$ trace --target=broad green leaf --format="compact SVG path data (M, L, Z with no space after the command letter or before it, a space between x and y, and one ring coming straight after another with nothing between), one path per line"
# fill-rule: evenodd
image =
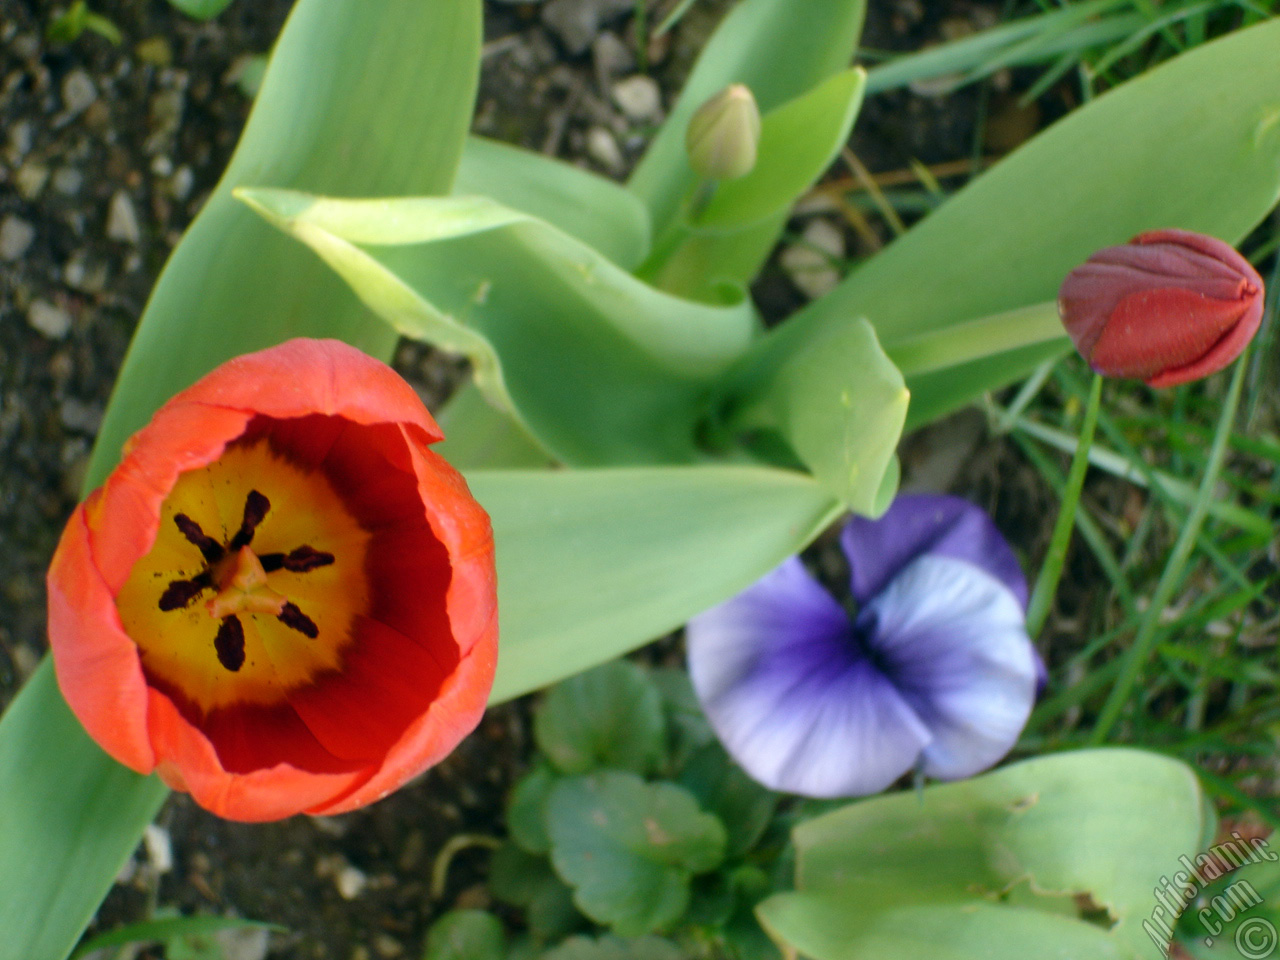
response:
M1074 956L1133 960L1150 955L1153 946L1141 923L1150 916L1159 879L1178 868L1180 856L1193 855L1201 833L1202 799L1194 774L1181 763L1153 754L1120 748L1060 754L1020 763L974 779L855 803L799 825L793 834L798 856L796 892L773 895L756 912L775 939L813 960L906 960L926 956L940 960L968 960L976 956L1029 960Z
M467 356L473 363L476 383L494 405L513 414L538 442L569 464L687 462L697 457L693 431L703 413L710 383L742 353L756 329L753 309L745 298L725 307L682 300L646 285L580 241L542 221L480 197L420 198L350 201L310 197L282 191L246 190L241 195L264 215L308 245L354 288L361 299L403 334Z
M1280 24L1272 20L1194 49L1104 95L1055 124L970 185L786 324L789 336L810 340L818 328L844 325L853 316L866 316L886 343L967 320L1053 299L1064 275L1097 249L1122 242L1145 229L1180 226L1237 242L1274 206L1280 189ZM936 410L973 398L973 379L957 385L955 398L936 397ZM988 388L998 387L1020 365L1016 362L987 368Z
M1124 11L1106 16L1117 7L1132 7L1132 0L1087 0L990 28L953 41L892 59L869 69L867 91L871 94L949 75L956 75L955 86L979 79L1003 67L1048 62L1066 53L1084 51L1088 46L1127 38L1149 21L1142 13Z
M492 914L482 910L462 909L447 912L435 921L428 932L422 960L506 960L507 955L505 930L501 921Z
M704 208L689 216L689 222L676 225L652 258L639 270L639 275L665 290L700 300L713 299L720 288L747 286L775 246L792 204L828 167L846 141L862 99L865 74L859 68L839 72L802 95L770 111L763 118L757 166L744 177L715 184Z
M168 793L157 779L138 776L109 758L90 740L59 694L51 662L45 661L8 708L0 725L0 932L1 960L57 959L68 954Z
M692 875L714 869L724 856L725 832L718 819L701 811L693 795L671 783L648 784L635 774L608 771L562 780L549 797L547 824L552 843L551 858L558 873L574 888L574 901L585 914L623 936L636 936L668 927L681 917L689 901L689 885Z
M550 454L541 448L513 416L500 410L487 400L472 380L468 381L454 393L435 417L446 439L433 449L458 469L524 469L549 467L554 461Z
M587 923L573 904L572 892L554 871L547 857L529 854L513 843L505 843L494 851L490 861L488 887L496 899L523 909L527 925L534 936L542 942L560 938Z
M1176 924L1176 938L1185 953L1196 960L1236 960L1253 957L1261 958L1273 955L1280 935L1280 863L1276 862L1277 853L1267 840L1242 838L1222 841L1197 856L1192 865L1200 870L1193 875L1185 870L1171 877L1173 893L1165 895L1176 906L1182 896L1187 904ZM1158 936L1163 936L1170 925L1168 911L1153 926ZM1217 871L1232 870L1221 877Z
M732 760L718 742L712 742L691 756L677 777L677 781L694 795L704 809L716 815L727 828L727 853L729 857L743 856L758 842L771 821L780 797L751 778Z
M628 185L649 207L655 237L661 237L680 214L680 207L698 181L688 163L684 143L689 117L708 99L733 82L746 84L752 91L763 113L799 96L850 64L860 36L864 13L864 0L742 0L727 14L703 50L670 115L642 158Z
M96 486L115 462L124 439L141 426L165 400L229 357L267 347L293 336L337 337L387 359L394 345L394 333L377 323L330 271L231 197L237 186L281 187L342 195L444 194L449 191L471 117L478 71L481 8L478 0L301 0L289 18L236 151L216 189L166 264L141 320L100 431L89 472L89 486Z
M757 164L746 176L718 183L706 206L691 218L694 229L715 232L734 230L760 222L789 207L826 170L847 139L862 101L866 75L860 68L837 73L805 93L763 115Z
M550 843L545 830L545 815L546 801L557 780L555 773L545 763L541 762L516 782L508 799L506 811L508 827L513 840L523 849L532 854L542 854L548 852Z
M492 701L506 700L617 657L678 627L693 615L736 594L802 548L837 514L839 507L821 487L805 475L755 467L702 466L561 471L475 471L466 476L473 494L491 515L497 545L501 650Z
M231 0L169 0L172 6L191 17L202 20L207 20L215 17L231 4Z
M601 767L629 770L645 776L659 771L665 759L667 730L661 695L642 669L629 661L615 660L560 682L547 693L534 714L534 737L538 747L562 774L583 774Z
M598 938L582 936L571 937L554 949L543 954L541 960L686 960L687 955L676 943L663 938L651 936L632 938L624 938L605 935Z
M130 944L152 942L164 942L180 938L205 937L225 930L265 929L273 932L287 933L288 929L279 925L235 917L194 915L161 918L129 924L92 937L76 949L74 956L78 958L99 950Z
M875 516L887 506L885 488L910 398L900 373L884 353L871 326L864 321L854 320L813 330L808 341L788 336L785 326L758 343L744 366L746 371L730 390L742 408L729 416L734 429L757 428L777 430L819 482L853 511Z
M340 337L379 357L390 357L395 335L375 320L322 264L234 200L230 190L244 182L346 194L447 193L472 113L479 55L481 6L478 0L299 0L287 22L241 141L221 182L170 258L143 314L95 445L85 488L97 486L118 459L121 445L163 402L225 359L300 335ZM166 793L156 780L137 777L120 767L88 740L63 704L47 664L0 719L0 958L60 958L70 949Z
M633 269L647 255L650 239L648 211L636 196L623 186L574 166L537 153L473 135L467 140L454 183L454 193L481 195L545 221L593 248L625 270Z
M662 667L651 670L651 679L661 693L670 737L671 768L676 771L681 770L688 758L701 748L715 740L715 735L702 710L688 673L684 668Z

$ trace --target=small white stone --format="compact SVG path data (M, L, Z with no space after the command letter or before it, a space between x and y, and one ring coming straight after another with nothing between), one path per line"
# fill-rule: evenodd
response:
M368 884L368 878L365 873L352 865L346 864L339 869L335 876L335 884L340 895L347 900L352 900L358 897L364 891Z
M612 95L615 102L625 115L633 121L649 121L658 119L661 112L661 98L658 85L651 77L637 74L620 81L612 86Z
M14 174L14 184L19 194L26 200L31 201L37 199L49 177L49 172L48 168L38 164L28 162L22 165Z
M137 216L132 201L123 189L116 191L110 202L106 227L107 236L111 239L133 244L140 242L141 234Z
M35 237L35 229L29 222L10 214L0 224L0 260L13 261L23 256L27 251Z
M255 928L237 928L219 931L214 936L221 950L220 956L225 960L265 960L270 947L269 930L260 927Z
M97 89L86 71L77 69L67 75L62 84L62 98L67 111L73 114L77 114L83 111L97 99Z
M72 318L69 312L61 307L42 299L36 299L30 305L27 312L28 325L51 340L60 340L67 336L72 326Z
M174 866L171 838L169 833L166 829L155 824L150 824L145 828L143 836L143 843L146 850L149 866L155 875L162 875L171 871Z
M174 173L170 183L170 192L176 200L184 200L189 196L194 185L194 173L188 165L182 165Z
M816 299L827 293L840 282L840 273L831 263L845 257L844 236L837 226L825 219L816 218L807 225L802 234L805 243L791 245L781 253L780 262L797 288L810 299Z
M601 126L593 126L587 131L586 148L589 156L611 173L620 173L624 166L624 160L617 142L612 133L607 129Z
M68 429L91 436L95 436L100 428L103 416L103 408L97 403L85 403L74 398L69 397L62 402L59 412L62 425Z
M73 196L79 192L83 185L84 178L82 173L74 167L61 167L53 174L52 185L57 192L67 196Z

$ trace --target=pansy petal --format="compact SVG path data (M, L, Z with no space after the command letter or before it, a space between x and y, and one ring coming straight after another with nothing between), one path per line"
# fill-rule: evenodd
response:
M861 604L869 603L911 562L925 554L944 556L963 560L985 571L1005 585L1025 609L1028 593L1025 577L1015 555L985 512L962 498L942 495L918 494L899 496L877 521L854 516L841 532L841 545L850 563L853 596Z
M821 797L868 794L883 789L912 767L930 733L888 680L853 644L846 614L794 557L733 599L694 618L686 629L690 675L709 720L730 753L753 777L773 789Z
M1027 720L1036 692L1037 660L1026 630L1022 606L1005 584L970 563L947 556L926 554L904 568L858 617L858 626L897 688L934 737L924 750L924 773L944 780L972 775L994 764L1011 749Z

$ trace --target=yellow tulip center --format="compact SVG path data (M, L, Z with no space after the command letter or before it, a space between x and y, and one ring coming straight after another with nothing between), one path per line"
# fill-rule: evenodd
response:
M134 567L115 601L125 630L138 646L149 681L178 694L202 713L237 704L275 704L289 692L339 668L355 620L369 611L365 563L370 534L359 525L322 472L302 468L263 440L230 445L219 459L208 466L182 474L162 506L159 530L153 547Z

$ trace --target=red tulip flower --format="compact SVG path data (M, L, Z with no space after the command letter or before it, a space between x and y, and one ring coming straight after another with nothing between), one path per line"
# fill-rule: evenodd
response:
M1167 229L1140 234L1128 244L1100 250L1068 275L1059 292L1059 312L1074 344L1095 371L1107 376L1144 379L1151 387L1167 387L1198 379L1224 368L1241 353L1261 324L1263 308L1263 282L1251 265L1233 247L1215 238L1183 230Z
M497 632L493 541L489 520L457 472L428 448L443 435L412 389L385 365L337 341L296 340L228 362L165 404L127 445L120 465L71 517L48 571L50 640L60 689L89 734L115 759L142 774L153 772L221 817L250 821L347 811L379 799L448 754L479 722L495 672Z

